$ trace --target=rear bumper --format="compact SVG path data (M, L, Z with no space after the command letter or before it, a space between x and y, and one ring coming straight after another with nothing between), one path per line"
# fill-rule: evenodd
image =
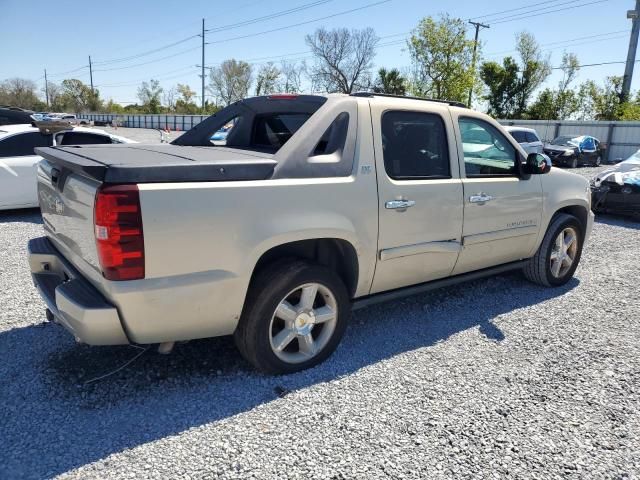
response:
M56 320L74 335L77 341L93 345L117 345L130 343L122 326L117 309L110 303L70 265L46 237L29 240L28 249L29 263L34 283L44 301Z

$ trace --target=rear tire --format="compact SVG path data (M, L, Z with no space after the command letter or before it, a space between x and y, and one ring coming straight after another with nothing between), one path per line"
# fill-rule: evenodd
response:
M236 344L243 357L257 369L270 374L283 374L297 372L314 366L322 362L331 355L339 343L347 326L350 309L349 295L343 282L335 272L325 267L297 260L284 260L269 265L256 275L251 283L242 315L234 336Z
M565 284L572 278L580 259L583 245L582 226L576 217L568 214L560 213L553 218L538 250L523 269L525 277L531 282L548 287L560 286Z

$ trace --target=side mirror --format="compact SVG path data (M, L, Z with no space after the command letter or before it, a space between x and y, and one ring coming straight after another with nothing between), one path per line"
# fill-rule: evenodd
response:
M526 162L524 166L524 173L536 175L537 174L544 174L548 173L551 169L552 164L550 158L546 155L539 153L530 153L527 158Z

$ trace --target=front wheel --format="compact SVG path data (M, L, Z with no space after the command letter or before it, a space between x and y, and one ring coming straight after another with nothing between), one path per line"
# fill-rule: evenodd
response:
M582 232L582 226L575 216L567 214L558 214L553 219L536 254L529 261L524 270L525 277L532 282L548 287L564 285L571 279L578 265L581 255L583 243Z
M594 166L597 167L601 165L601 157L599 154L594 161Z
M572 158L569 164L569 167L574 169L578 167L578 157L576 156L573 158Z
M273 374L291 373L309 368L322 362L335 350L343 335L347 325L350 308L349 296L343 282L335 272L322 266L294 260L278 262L258 273L252 282L238 327L234 335L236 345L246 360L259 370Z

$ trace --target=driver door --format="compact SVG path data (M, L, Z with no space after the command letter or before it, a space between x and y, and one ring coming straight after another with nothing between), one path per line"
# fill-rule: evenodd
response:
M530 257L533 253L541 222L542 204L542 189L540 176L534 174L525 179L520 176L522 155L518 147L503 134L497 125L476 117L466 117L452 111L459 141L458 147L464 196L464 217L461 253L452 274L458 274L489 267Z

